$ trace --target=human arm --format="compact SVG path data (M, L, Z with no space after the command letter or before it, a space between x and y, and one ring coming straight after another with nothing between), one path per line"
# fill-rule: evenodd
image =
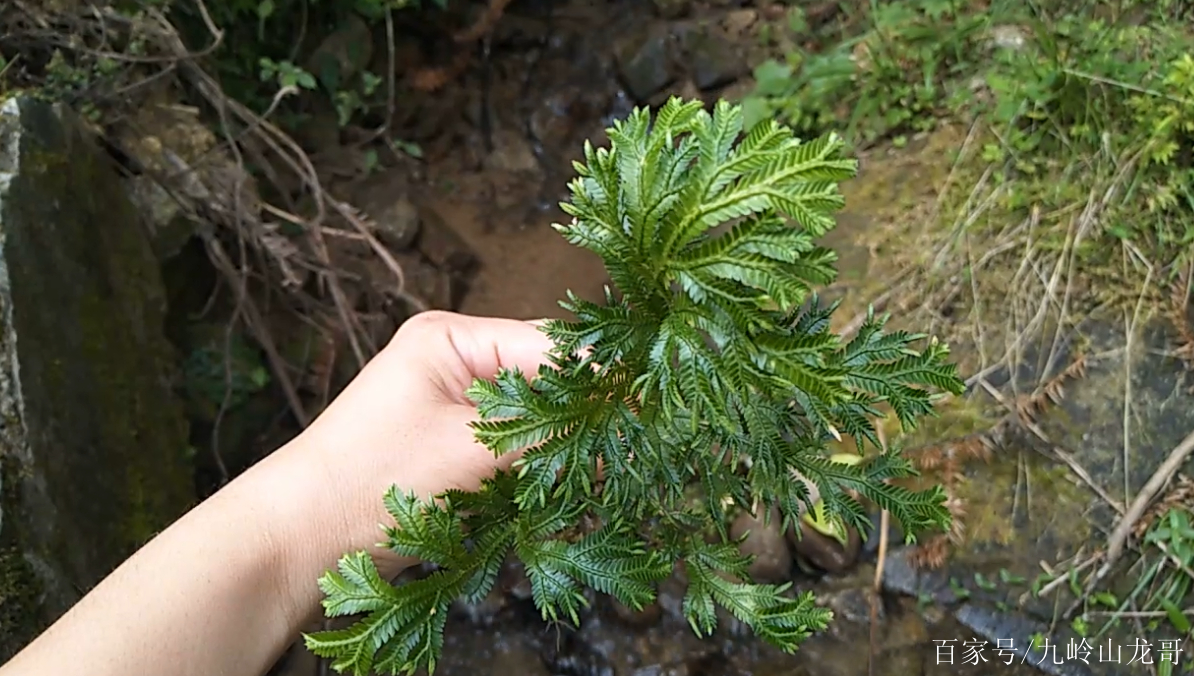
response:
M393 576L413 562L376 549L385 517L381 498L392 483L426 497L450 488L471 489L504 462L473 440L468 424L477 415L462 393L475 377L490 377L502 366L534 372L551 343L532 325L524 322L428 312L408 320L390 343L304 433L248 470L153 539L89 593L74 608L0 670L0 676L87 672L90 676L128 676L170 673L180 676L255 676L266 671L306 623L318 616L321 595L315 580L346 552L364 549L374 554L384 575Z

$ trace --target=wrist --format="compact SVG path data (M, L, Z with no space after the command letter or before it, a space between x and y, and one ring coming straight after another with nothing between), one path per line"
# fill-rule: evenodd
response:
M418 561L400 557L381 546L385 538L382 526L387 517L383 504L383 492L369 485L358 485L340 461L306 433L277 450L259 464L272 464L266 473L272 486L265 489L272 495L286 496L285 500L275 500L278 507L279 536L277 540L284 568L280 573L290 580L289 587L299 592L300 605L309 605L313 613L322 595L316 582L326 571L335 569L340 558L349 553L364 550L372 556L383 578L391 579Z

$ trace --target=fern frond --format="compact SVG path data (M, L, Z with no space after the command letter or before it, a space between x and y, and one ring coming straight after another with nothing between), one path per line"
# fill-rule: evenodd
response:
M521 457L475 492L448 491L437 501L421 501L392 489L384 500L396 526L386 529L389 549L437 563L434 575L395 587L381 580L364 553L351 554L321 580L328 615L363 614L350 629L307 636L307 645L341 671L403 673L435 669L448 606L454 598L479 599L491 590L502 561L511 551L526 565L534 602L547 620L578 619L588 587L638 609L654 600L658 582L682 565L689 583L682 609L696 633L712 633L719 605L781 650L791 651L831 619L809 594L793 595L787 586L756 585L747 578L748 560L728 537L726 506L778 506L787 525L813 505L805 479L817 487L828 519L866 531L870 526L860 499L871 500L901 521L910 540L917 531L945 529L950 521L941 488L912 492L889 481L917 474L896 449L872 454L855 466L830 461L826 443L842 433L879 448L874 420L887 406L907 428L931 413L936 393L963 391L945 346L919 335L885 331L887 318L870 315L849 342L829 330L836 304L821 306L816 290L836 278L834 251L818 246L843 202L837 184L854 174L855 162L838 156L843 144L835 135L805 141L771 119L743 134L742 109L722 101L708 112L701 103L671 99L654 115L642 108L612 126L607 149L586 143L564 209L571 222L555 226L566 240L600 255L618 292L607 288L603 304L568 295L560 304L573 315L542 327L555 347L536 375L507 370L468 389L482 419L473 424L477 439L497 454L522 451Z

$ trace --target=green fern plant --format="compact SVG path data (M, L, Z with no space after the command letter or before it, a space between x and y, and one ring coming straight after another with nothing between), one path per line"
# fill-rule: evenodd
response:
M843 205L837 183L855 174L856 162L838 157L842 142L834 135L805 143L771 119L744 134L741 108L721 101L711 114L699 103L672 99L654 117L641 108L609 129L610 148L586 146L564 210L573 220L556 228L571 242L600 254L620 294L607 290L604 305L569 296L563 304L576 318L551 321L543 328L555 344L551 362L530 379L512 369L468 389L483 419L474 425L476 437L497 455L527 449L516 463L472 493L449 491L430 503L392 489L384 501L397 526L385 529L389 549L436 565L432 575L396 587L381 578L366 552L351 553L320 580L327 616L365 615L347 629L307 635L306 646L342 672L398 674L436 668L451 603L459 598L476 603L491 590L504 559L512 552L526 567L534 602L546 620L578 622L586 586L638 609L655 600L656 583L681 566L688 586L682 607L695 633L708 636L716 627L715 606L722 606L764 640L788 652L832 618L808 593L794 594L787 585L753 584L745 573L749 562L726 533L726 508L779 505L787 526L811 500L800 474L818 486L827 518L865 531L870 524L855 492L888 510L910 533L948 527L941 488L916 492L888 483L915 471L896 451L878 452L853 465L829 461L826 443L845 434L879 448L872 420L886 405L907 428L932 411L936 393L962 391L946 347L932 339L921 352L910 347L925 336L883 331L885 318L871 316L848 343L828 329L833 306L821 307L812 289L835 279L834 253L813 243L834 226L833 212Z

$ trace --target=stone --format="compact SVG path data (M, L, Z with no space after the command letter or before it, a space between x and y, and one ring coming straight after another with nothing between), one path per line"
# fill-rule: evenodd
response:
M372 193L375 198L372 202L359 204L360 208L371 217L378 230L377 234L383 243L397 250L409 249L419 234L421 221L418 208L406 197L400 196L385 198L379 193Z
M778 508L773 506L766 520L746 512L739 515L731 525L729 534L732 539L746 536L739 549L742 553L753 557L748 572L752 580L759 583L781 583L789 580L792 561L791 554L782 530L782 518Z
M922 614L904 608L903 612L893 613L893 617L886 623L882 647L884 651L899 651L925 645L931 644L932 638Z
M306 69L330 90L338 90L344 87L349 80L368 66L373 57L372 33L368 24L360 17L355 14L349 13L345 21L325 38L312 53L306 64Z
M497 584L510 598L519 601L527 601L533 598L533 590L523 563L515 557L511 556L504 563L499 573Z
M479 258L465 240L432 208L421 210L423 225L417 245L420 252L439 269L460 274L471 273L479 264Z
M172 387L176 355L163 335L165 295L158 263L147 233L124 190L114 163L68 109L30 98L11 98L0 104L0 538L0 663L6 660L138 548L185 511L194 501L193 471L188 458L188 426Z
M657 15L664 20L673 20L681 18L685 16L690 12L692 3L691 0L654 0L653 4Z
M500 676L512 676L516 674L520 676L549 676L550 672L537 652L521 641L505 641L495 649L488 673Z
M727 34L732 39L741 39L747 36L748 32L755 26L759 18L757 9L739 9L728 12L721 22Z
M612 613L617 620L632 628L643 628L651 626L658 622L662 614L661 606L657 603L652 603L645 606L639 611L611 597L609 603Z
M857 561L861 544L860 536L854 528L848 528L847 543L844 547L840 541L819 532L801 519L798 526L799 532L794 528L789 529L787 535L790 543L797 555L821 570L830 573L839 573L847 569Z
M616 45L615 52L618 74L628 93L635 101L644 102L673 82L676 77L672 70L669 49L670 35L659 27L645 27L629 34Z
M910 596L916 598L929 598L934 604L947 605L956 602L958 598L949 583L948 577L943 570L918 569L913 562L915 546L901 545L889 549L885 561L882 583L885 590Z
M500 589L494 587L486 597L475 603L468 603L462 600L455 601L452 606L452 614L464 617L475 626L488 627L493 625L498 617L508 605L508 600L506 596Z
M1013 654L1016 661L1033 665L1042 673L1051 676L1091 676L1094 672L1080 660L1065 660L1058 664L1062 649L1055 647L1067 645L1065 639L1058 633L1053 633L1048 623L1034 620L1014 611L1002 611L977 603L964 603L955 612L955 618L964 626L975 633L977 640L986 640L990 646L1001 646L1006 650L1005 654ZM1041 644L1039 636L1048 640L1047 644ZM1049 645L1053 648L1041 649L1041 645ZM1124 653L1129 652L1132 648L1125 648ZM1126 673L1118 670L1110 673ZM1095 661L1092 654L1090 661ZM955 645L963 643L959 640Z
M149 230L151 243L161 260L175 259L197 231L199 222L196 211L208 216L202 225L209 225L212 219L224 222L240 222L241 214L256 214L260 208L257 181L225 147L199 117L199 111L174 104L168 91L153 91L139 108L112 126L106 140L124 155L134 174L125 181L125 189Z
M493 137L493 151L488 154L484 160L485 169L523 174L536 174L541 168L528 139L523 134L510 130L501 129L494 132Z
M835 621L859 624L869 624L871 608L870 589L854 587L820 595L818 600L833 611ZM878 599L878 605L876 609L876 619L881 621L886 617L882 599Z
M729 84L747 74L749 69L746 62L727 37L720 32L706 29L688 32L683 39L683 51L690 69L693 82L699 90L705 91Z
M996 48L1011 51L1020 51L1028 44L1029 38L1024 28L1016 25L1005 24L992 27L987 36L990 45Z

